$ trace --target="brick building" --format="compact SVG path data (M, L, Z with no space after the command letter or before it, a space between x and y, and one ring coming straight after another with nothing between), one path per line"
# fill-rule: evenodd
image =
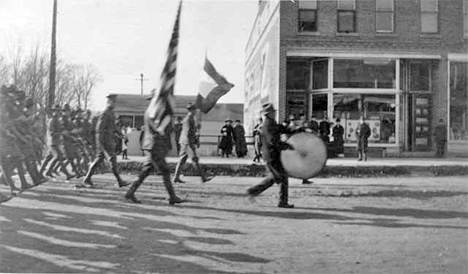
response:
M449 153L468 153L467 40L468 36L467 17L468 0L439 1L435 0L348 0L276 1L259 1L258 13L245 49L246 84L244 109L246 126L252 129L262 102L272 102L278 109L278 119L282 121L290 114L312 116L319 120L327 116L331 122L340 117L345 130L345 146L351 148L356 146L354 130L361 114L366 117L371 127L370 147L395 154L428 155L433 146L433 128L441 118L448 124Z

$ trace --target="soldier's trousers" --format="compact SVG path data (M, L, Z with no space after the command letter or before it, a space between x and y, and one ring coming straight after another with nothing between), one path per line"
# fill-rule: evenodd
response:
M59 164L60 169L67 177L70 176L63 163L64 159L63 155L58 145L52 145L50 148L50 152L52 155L53 156L47 168L47 170L46 174L49 175L53 172L53 169L56 164Z
M267 161L266 165L269 171L269 173L266 178L265 178L258 184L248 189L248 193L253 196L256 196L260 194L264 191L269 188L276 183L280 184L280 189L279 196L280 204L288 204L288 177L282 166L280 162Z
M188 149L189 147L192 151L193 155L192 160L195 164L200 176L202 179L202 181L205 181L205 175L199 163L199 159L196 153L196 149L194 145L182 144L181 145L181 149L179 155L179 160L175 170L174 180L178 180L180 175L181 169L181 168L185 163L188 157Z
M144 150L146 158L141 171L137 179L132 184L127 193L126 197L132 196L150 173L153 170L158 170L162 172L163 178L163 182L167 191L169 195L170 199L176 198L175 192L173 188L172 184L170 180L170 169L165 159L166 152L154 147L152 151Z
M96 158L91 164L84 180L84 182L90 182L92 176L101 163L107 158L110 162L112 171L114 175L119 183L124 182L121 178L117 168L117 164L116 155L112 153L112 154L108 153L104 150L100 150L102 151L99 151Z

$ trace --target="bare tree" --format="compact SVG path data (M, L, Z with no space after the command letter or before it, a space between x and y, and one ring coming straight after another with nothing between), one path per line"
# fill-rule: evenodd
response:
M9 81L9 67L6 60L4 56L0 56L0 86L3 85L7 85Z

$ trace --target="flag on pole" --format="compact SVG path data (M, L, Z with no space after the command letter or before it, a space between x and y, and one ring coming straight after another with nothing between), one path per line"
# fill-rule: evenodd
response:
M204 72L216 83L215 85L205 82L200 82L200 89L195 104L200 111L204 113L208 113L215 105L219 99L230 91L234 86L226 80L224 76L220 75L216 70L211 62L205 57Z
M174 85L175 84L176 68L178 50L179 30L182 1L180 1L176 19L167 52L166 62L162 71L160 78L160 84L159 93L153 96L147 110L149 117L153 119L157 126L166 115L172 115L175 110Z

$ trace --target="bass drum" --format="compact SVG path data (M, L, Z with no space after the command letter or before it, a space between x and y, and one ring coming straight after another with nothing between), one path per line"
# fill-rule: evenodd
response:
M289 176L294 178L307 179L312 178L322 171L326 164L327 158L327 148L322 139L311 133L298 133L292 135L286 142L294 148L293 150L283 150L281 153L281 161L285 170L286 170Z

